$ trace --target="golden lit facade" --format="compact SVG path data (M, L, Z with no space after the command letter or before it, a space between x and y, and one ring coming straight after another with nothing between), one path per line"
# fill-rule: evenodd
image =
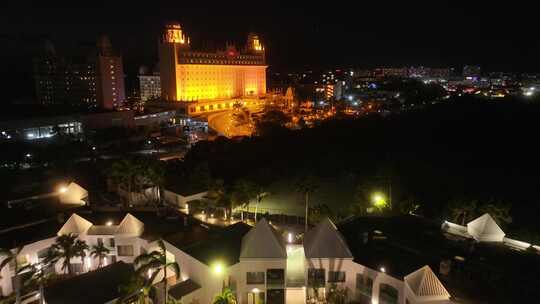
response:
M235 98L253 98L265 95L266 91L266 69L264 47L256 34L250 34L245 49L238 52L235 47L229 45L226 49L213 52L200 52L190 50L190 40L182 31L179 25L173 24L166 27L160 46L160 66L162 93L162 98L170 101L195 102L207 102L213 100L219 100Z

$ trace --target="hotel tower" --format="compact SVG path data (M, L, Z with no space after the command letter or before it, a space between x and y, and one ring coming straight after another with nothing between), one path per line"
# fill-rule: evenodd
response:
M232 45L227 45L225 49L212 52L193 51L190 47L190 39L183 31L179 24L174 23L166 25L159 44L159 51L162 99L169 101L185 103L189 114L202 114L202 112L222 110L232 107L232 99L254 100L266 94L266 75L265 50L258 36L252 33L248 35L246 46L242 50L238 50Z

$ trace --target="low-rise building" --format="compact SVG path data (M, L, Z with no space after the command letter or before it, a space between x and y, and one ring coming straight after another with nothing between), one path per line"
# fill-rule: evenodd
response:
M41 234L43 238L23 244L22 250L19 254L21 265L38 263L58 235L73 234L90 246L103 244L111 250L103 264L133 263L136 255L158 249L157 239L163 237L168 261L176 261L182 271L177 281L172 271L168 273L169 295L186 303L210 303L215 295L221 292L224 286L230 288L240 304L320 303L338 290L344 291L348 300L367 298L373 303L449 303L450 295L428 266L411 273L406 278L393 276L382 269L371 268L356 260L355 254L349 247L350 239L346 239L329 219L325 219L305 234L302 242L297 242L295 237L280 233L264 218L253 227L241 222L216 230L196 224L188 227L185 221L172 222L166 230L156 228L161 225L154 215L138 215L141 219L128 213L120 220L118 215L86 214L73 214L54 235ZM84 258L75 258L71 261L74 271L81 274L97 270L99 262L88 255ZM4 296L13 291L12 278L15 274L13 268L5 267L1 274L0 285ZM122 268L121 264L92 273L82 275L65 284L74 284L88 277L93 278L114 268ZM59 262L54 269L59 273L63 271ZM53 303L57 296L54 292L48 296ZM29 226L15 233L26 233ZM73 298L84 295L70 294ZM115 295L105 301L114 300ZM156 283L163 277L157 276Z

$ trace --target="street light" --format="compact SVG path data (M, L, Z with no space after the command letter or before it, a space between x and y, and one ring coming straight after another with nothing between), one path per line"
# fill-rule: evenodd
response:
M67 192L68 188L67 190L67 187L63 186L61 186L58 191L58 192L62 194Z
M221 275L223 272L224 268L222 263L220 262L216 262L212 265L212 269L215 275Z
M382 193L376 192L378 193L374 193L372 197L373 204L376 208L381 209L385 208L387 206L387 202L385 197Z

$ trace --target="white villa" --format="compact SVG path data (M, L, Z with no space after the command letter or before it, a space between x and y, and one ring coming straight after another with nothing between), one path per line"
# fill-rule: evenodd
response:
M294 243L289 234L281 235L263 218L253 227L241 222L189 242L176 242L164 237L168 259L175 260L180 264L181 272L180 280L176 280L171 272L168 280L170 296L189 304L211 303L214 296L226 285L234 292L239 304L282 304L325 303L325 297L334 289L347 290L346 296L350 300L363 299L375 304L390 303L451 303L450 295L428 265L402 278L392 276L383 269L371 269L356 262L345 239L330 220L324 220L305 234L302 243ZM119 261L131 263L138 254L157 248L156 241L145 236L145 223L129 213L117 224L97 225L74 212L58 231L57 235L73 233L90 246L102 243L111 249L110 255L104 262L110 264ZM19 264L37 263L56 239L52 237L26 244L19 255ZM13 291L12 280L15 267L5 267L0 274L0 294L7 295ZM98 261L89 257L73 260L75 272L82 273L96 269ZM61 273L60 262L54 271ZM109 298L104 303L114 300Z

